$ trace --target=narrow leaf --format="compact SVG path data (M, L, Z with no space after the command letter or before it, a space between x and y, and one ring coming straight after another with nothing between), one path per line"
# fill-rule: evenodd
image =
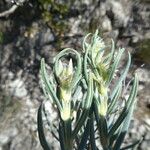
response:
M115 87L112 93L111 94L110 99L112 100L114 97L120 85L125 78L129 69L131 62L131 56L129 52L128 54L128 61L126 66L124 70L121 75L121 76L117 81L114 87Z
M79 131L84 124L86 120L89 113L89 110L83 110L83 111L80 118L77 120L77 123L74 130L72 134L72 136L74 139L77 135Z
M38 111L37 122L38 128L38 132L39 138L41 145L42 146L44 150L51 150L50 146L46 139L44 132L43 123L42 117L43 107L43 103L42 103L39 108Z
M141 141L142 140L137 140L139 141L136 141L133 143L120 149L121 150L125 150L129 149L130 150L132 148L133 148L138 145Z
M119 98L121 94L122 89L122 85L121 83L114 97L110 102L108 109L108 114L109 114L114 111L116 105Z
M97 150L96 143L95 135L94 126L94 117L92 111L91 114L92 112L90 119L90 140L91 146L91 150ZM93 105L93 107L94 107L94 106Z
M83 101L83 105L82 105L84 109L89 109L91 107L93 96L93 79L92 74L89 74L88 84L87 95L85 100Z
M125 50L126 49L120 49L117 55L117 57L116 57L114 62L111 68L111 70L109 74L108 80L108 84L111 82L114 76L114 74L119 64L119 62L123 53Z
M134 82L131 90L130 95L128 99L127 103L125 107L118 118L113 126L110 130L109 132L109 136L112 136L118 128L123 122L129 112L129 110L130 110L132 105L134 104L135 98L137 94L137 90L138 86L137 76L135 76Z
M126 118L125 119L123 123L122 131L121 131L120 135L117 140L114 146L114 150L119 150L121 146L121 144L122 144L126 134L128 130L131 119L133 112L135 104L135 98L137 94L137 87L138 85L137 78L136 75L134 81L133 85L130 96L129 95L128 102L128 106L126 107L129 107L129 111Z
M84 127L84 132L82 136L81 141L79 145L78 150L84 150L86 146L89 134L90 130L90 120L88 120L85 128Z
M45 68L45 62L43 58L41 61L41 71L42 79L46 87L46 88L50 94L57 105L58 109L61 110L61 105L57 97L55 92L54 92L49 79Z

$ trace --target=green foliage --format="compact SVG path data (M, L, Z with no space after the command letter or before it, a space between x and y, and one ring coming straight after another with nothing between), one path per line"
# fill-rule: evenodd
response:
M121 146L124 140L125 135L128 130L134 107L136 95L137 95L138 83L137 75L135 74L130 92L127 99L123 96L124 90L123 84L126 78L131 62L131 57L129 53L127 62L123 70L121 70L119 76L117 71L119 67L121 56L125 53L125 49L116 50L112 39L112 47L109 53L105 51L107 47L102 39L98 35L98 31L96 31L94 35L89 34L84 38L83 45L83 51L80 55L76 50L69 48L65 49L56 56L54 60L53 71L50 79L46 69L46 65L44 59L41 60L41 76L44 94L51 102L56 109L57 107L59 120L58 121L59 126L57 131L59 136L58 140L60 143L61 150L70 150L75 149L82 150L86 149L101 150L121 150ZM43 116L48 117L44 110L45 104L43 101L38 112L38 125L39 139L44 150L51 150L50 145L44 133ZM52 129L53 124L49 122L52 134L56 137ZM101 147L97 147L97 140L100 140ZM127 148L135 146L137 143L135 144L127 146Z
M3 32L0 31L0 44L2 44L4 40L4 36Z
M137 46L139 50L139 52L138 50L135 54L135 58L136 60L145 64L148 64L149 66L150 62L150 39L145 39L147 40L140 41L137 45Z
M38 0L40 5L40 9L42 10L42 15L43 19L51 29L53 29L54 32L60 36L62 33L67 32L68 27L67 22L65 19L68 14L70 10L70 7L73 2L73 0L69 1L68 0L64 2L61 2L53 0Z
M0 89L0 123L1 121L0 128L0 132L8 127L8 125L12 124L14 121L14 119L18 113L19 112L20 112L22 107L22 103L17 99L14 97L9 94L11 93L9 93L3 89Z

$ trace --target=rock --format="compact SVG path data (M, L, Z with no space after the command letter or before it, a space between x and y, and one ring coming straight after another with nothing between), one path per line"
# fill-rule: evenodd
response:
M110 33L110 36L115 42L119 34L119 32L116 28L116 30L112 30Z
M150 140L147 142L142 142L141 146L141 150L149 150L150 146Z
M113 25L118 28L119 27L126 27L130 16L130 5L127 3L122 2L124 1L120 1L108 0L107 3L107 12L109 13L107 13L111 19L112 20L114 20ZM126 5L126 6L123 5L127 4ZM123 8L126 7L125 9Z
M8 135L0 135L0 146L2 146L9 142L9 138Z
M146 118L145 121L145 122L148 126L150 129L150 118Z
M42 29L43 30L38 33L38 37L37 42L39 42L40 46L52 43L53 41L54 43L55 38L53 34L52 35L52 31L48 28L48 29L45 28L44 30Z
M8 129L7 129L3 131L1 131L0 138L0 146L7 144L9 141L17 135L18 131L16 128L10 128Z
M26 96L27 96L27 91L25 87L25 83L20 79L18 79L20 78L16 79L13 81L9 83L10 91L12 95L18 97L18 98L22 98Z
M149 70L142 68L138 68L136 71L137 75L138 73L138 78L140 82L150 83L150 74Z
M100 16L104 17L102 16L106 16L106 3L102 2L100 6L99 12L100 14Z
M108 32L112 31L111 21L107 18L109 17L104 17L102 24L102 26L103 30Z

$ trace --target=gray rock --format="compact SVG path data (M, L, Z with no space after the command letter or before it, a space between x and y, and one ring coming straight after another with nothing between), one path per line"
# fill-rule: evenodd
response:
M112 19L114 19L114 26L117 27L126 27L130 16L130 5L129 1L127 2L127 0L126 1L126 2L124 1L118 0L120 1L108 0L107 3L107 11L109 11L113 17Z
M27 90L26 90L24 82L20 79L18 79L20 78L16 79L13 81L9 83L9 84L11 95L15 96L19 98L23 98L23 97L27 96Z
M104 17L103 21L102 22L102 26L103 30L108 32L112 31L111 21L107 18L109 17Z
M2 135L1 133L0 138L0 146L4 146L3 145L9 142L9 138L8 135Z

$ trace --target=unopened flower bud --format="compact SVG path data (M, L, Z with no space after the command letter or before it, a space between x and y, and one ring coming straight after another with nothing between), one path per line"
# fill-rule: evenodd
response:
M102 99L100 103L99 102L98 111L99 115L104 116L106 116L108 107L107 100L107 98L103 97L103 101Z
M105 45L103 41L102 42L102 38L101 40L98 36L95 41L95 43L93 43L92 50L92 55L93 59L95 59L99 51L104 49L105 47ZM101 57L102 57L102 56L101 55Z
M63 121L65 121L69 120L71 116L70 107L64 107L61 112L61 117Z
M98 89L99 94L103 96L107 96L108 88L102 83L100 83Z
M59 76L60 83L62 88L69 88L71 81L72 83L73 75L73 66L72 59L70 59L69 64L68 66L63 67L63 71L62 72Z
M68 102L70 101L71 97L71 91L68 89L60 88L60 97L63 101Z

